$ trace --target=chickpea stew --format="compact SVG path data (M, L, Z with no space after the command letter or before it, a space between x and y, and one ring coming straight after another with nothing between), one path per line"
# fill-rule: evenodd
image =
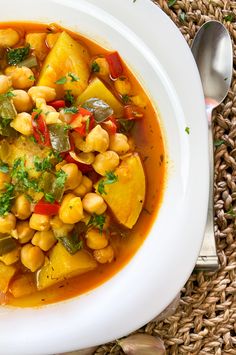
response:
M23 307L44 305L76 296L97 286L107 280L127 263L143 242L155 218L163 195L166 167L164 144L157 114L141 86L117 52L108 51L87 39L53 24L49 25L25 23L0 24L0 303Z

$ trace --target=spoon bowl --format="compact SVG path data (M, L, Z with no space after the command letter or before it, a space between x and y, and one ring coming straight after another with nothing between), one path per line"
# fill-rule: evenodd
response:
M230 86L232 76L233 60L231 39L227 30L224 25L217 21L209 21L202 26L195 36L192 47L192 51L200 73L205 99L211 103L215 108L223 101L227 94Z

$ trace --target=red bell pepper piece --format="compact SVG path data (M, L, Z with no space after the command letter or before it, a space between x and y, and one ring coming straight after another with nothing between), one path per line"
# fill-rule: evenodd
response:
M113 116L115 115L110 115L112 116L108 117L106 121L102 123L103 128L108 132L108 134L112 135L116 133L117 131L117 122L115 117Z
M33 129L33 134L38 144L45 146L51 146L49 131L47 126L45 122L42 114L37 112L38 111L34 111L31 117L32 117L31 121Z
M43 198L36 204L34 209L34 213L39 214L50 216L58 214L59 208L60 208L60 204L56 202L52 203L47 202L44 198Z
M77 113L72 115L70 123L71 127L83 137L95 126L95 121L92 113L89 111L81 107L80 106ZM87 120L80 122L82 121L80 120L84 117L87 116ZM88 119L89 121L87 124L87 121ZM78 122L78 127L77 125Z
M93 167L90 165L84 164L77 161L73 159L70 155L71 154L67 154L64 158L67 162L68 163L73 163L77 165L79 169L82 173L86 173L92 171L93 171Z
M126 105L124 108L124 117L129 120L134 120L139 119L143 117L143 113L138 109L139 108L133 105Z
M106 54L106 59L109 65L110 73L112 78L115 79L122 75L123 73L123 68L121 60L119 56L118 52L114 52L107 55Z
M57 110L61 109L59 108L64 108L66 106L65 101L66 100L55 100L53 101L47 103L47 104L53 107Z

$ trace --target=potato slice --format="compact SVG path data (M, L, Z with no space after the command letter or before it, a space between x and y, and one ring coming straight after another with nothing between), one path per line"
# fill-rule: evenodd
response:
M6 293L8 289L9 284L16 271L16 268L13 266L8 266L1 262L0 263L0 290L1 292Z
M93 258L87 251L83 250L78 251L73 255L69 254L63 246L58 242L52 250L49 257L49 262L40 269L38 273L37 288L41 290L61 281L87 272L96 268L97 264Z
M57 93L57 97L62 97L64 94L64 90L71 90L73 95L77 97L87 86L90 73L89 64L89 56L87 50L80 44L69 36L66 32L62 32L56 42L54 46L46 58L41 71L37 84L39 86L49 86L55 88ZM66 77L66 82L63 84L55 84L56 80ZM73 78L67 75L71 73L78 81L71 79Z
M84 92L78 97L77 104L81 105L87 100L93 98L98 98L102 100L108 104L114 111L114 112L117 117L121 117L123 112L123 108L121 104L118 100L113 94L100 79L96 78L90 82L90 83Z
M118 168L114 172L118 177L118 181L112 184L105 185L105 190L106 194L102 194L103 198L110 208L118 221L120 223L126 227L131 229L137 221L143 206L145 198L145 176L142 164L139 156L136 152L123 160ZM97 193L99 181L95 186Z

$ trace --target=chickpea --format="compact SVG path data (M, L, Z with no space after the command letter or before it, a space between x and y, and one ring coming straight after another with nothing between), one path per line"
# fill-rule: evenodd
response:
M98 125L94 127L87 136L86 139L86 143L87 145L92 147L92 150L97 151L101 153L105 152L108 149L109 145L109 136L106 130L105 130L99 125Z
M19 195L15 200L12 209L12 211L18 219L23 220L24 220L30 217L31 213L31 205L29 201L23 193L22 195Z
M56 96L56 92L55 89L47 86L34 86L30 88L28 92L29 95L32 99L35 102L37 98L41 98L45 100L47 102L55 100Z
M107 206L103 199L100 195L98 195L95 193L87 193L83 199L82 201L83 207L88 213L95 213L99 215L104 213L107 207Z
M95 260L102 264L109 263L114 259L114 251L113 249L110 245L102 249L96 250L93 253Z
M43 61L45 58L48 52L48 49L45 42L46 38L46 33L30 33L26 35L26 41L34 51L37 58L41 61Z
M18 238L18 242L21 244L24 244L29 242L33 237L35 232L34 230L30 228L29 223L28 221L18 221L16 227L17 234Z
M110 74L109 66L107 60L103 57L99 57L97 58L93 61L92 65L96 65L97 64L99 70L98 70L97 74L101 76L109 76Z
M77 188L73 190L73 192L76 196L83 197L89 192L93 190L92 189L93 184L91 180L86 176L82 176L82 179L80 184Z
M1 29L0 32L0 47L11 47L17 44L20 38L18 33L14 30L10 28L6 29Z
M50 220L49 216L45 215L44 215L33 213L30 218L29 223L30 228L40 231L48 231L50 228Z
M13 103L18 113L19 112L27 112L31 111L33 106L32 101L30 97L26 91L22 90L13 90L13 92L14 96L12 97Z
M131 89L131 85L129 79L125 77L122 76L118 78L114 83L115 88L120 95L126 95L130 93Z
M88 231L85 236L86 240L86 243L88 247L94 250L105 248L108 244L108 241L104 232L100 233L100 231L96 229L92 229Z
M61 33L49 33L46 38L46 42L47 46L51 49L53 48L60 34Z
M10 79L8 76L4 75L0 75L0 94L6 93L11 87L12 85L11 77Z
M0 172L0 191L1 191L5 190L6 186L6 184L10 183L11 182L11 178L9 174L7 173Z
M16 222L16 218L13 213L9 213L5 216L0 216L0 233L5 233L3 234L11 233L15 228Z
M36 246L40 247L43 251L48 251L56 242L57 241L52 230L47 231L37 232L36 232L33 238L32 239L31 243Z
M12 67L8 67L5 71L6 75L10 77L12 81L12 86L16 89L27 89L29 88L33 85L34 81L32 78L34 76L32 70L27 67L21 66L23 67L17 67L13 66Z
M40 268L43 264L45 259L44 253L42 251L38 246L34 246L31 244L25 244L21 249L21 260L22 264L32 272L34 272Z
M89 143L85 141L84 141L80 134L76 132L73 132L72 135L73 140L75 144L75 147L80 150L86 153L87 152L92 152L93 148L93 143L91 139Z
M9 265L13 264L19 260L20 256L20 250L21 249L17 248L8 253L3 255L3 256L0 257L0 261L2 261L5 265Z
M62 237L66 235L73 230L74 226L74 224L66 224L61 221L59 217L60 216L56 216L52 218L50 222L52 229L54 233L57 237Z
M68 193L64 198L62 202L61 206L59 210L59 217L63 223L69 224L73 224L79 222L83 217L83 208L82 203L80 197L78 197L71 193Z
M95 171L99 174L103 176L105 176L107 171L113 171L119 164L119 158L118 154L113 151L106 151L106 152L98 154L95 159L94 163L92 165Z
M82 174L80 170L78 169L77 165L73 163L68 163L70 164L66 164L61 168L67 175L67 176L65 184L65 190L72 190L76 188L81 182L82 178Z
M14 129L22 134L22 135L29 136L33 134L33 132L31 116L29 113L25 112L20 112L22 113L18 113L15 118L10 124L10 126L14 128Z
M126 153L129 150L128 137L121 133L116 133L110 137L110 144L109 148L114 151L118 154L121 155Z

